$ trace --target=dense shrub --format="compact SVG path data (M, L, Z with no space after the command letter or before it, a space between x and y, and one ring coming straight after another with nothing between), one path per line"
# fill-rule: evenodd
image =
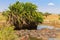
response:
M0 30L0 40L17 40L17 34L16 36L14 29L13 31L13 27L2 27Z
M5 16L7 16L8 19L6 19L10 22L9 23L15 26L15 29L37 29L37 26L38 24L43 22L43 17L40 13L35 10L37 10L37 6L34 4L28 2L24 3L22 3L18 1L17 2L9 6L9 9L8 7L9 10L5 10L7 11L3 12Z

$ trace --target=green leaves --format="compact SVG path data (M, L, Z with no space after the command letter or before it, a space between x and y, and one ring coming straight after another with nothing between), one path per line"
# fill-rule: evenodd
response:
M10 23L11 23L16 27L20 27L24 25L24 26L27 25L31 24L32 23L38 23L43 22L43 18L41 14L40 13L35 10L37 10L37 6L34 4L28 2L24 3L22 3L18 1L17 2L9 6L9 8L8 12L4 12L9 15L7 15L7 16Z
M17 40L17 35L16 35L14 30L13 29L15 28L11 27L2 27L0 30L0 40Z
M27 11L31 11L29 12L34 11L37 9L37 6L31 3L27 3L29 2L25 3L25 10Z

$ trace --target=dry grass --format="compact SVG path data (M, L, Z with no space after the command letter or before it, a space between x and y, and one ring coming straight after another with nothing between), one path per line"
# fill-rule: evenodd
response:
M6 17L1 14L3 13L0 13L0 27L2 27L6 25Z
M45 18L43 24L48 25L54 26L56 28L60 28L60 23L59 16L57 15L50 15L46 17Z

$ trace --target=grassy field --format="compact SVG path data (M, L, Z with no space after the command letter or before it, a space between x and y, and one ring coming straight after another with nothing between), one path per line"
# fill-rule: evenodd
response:
M49 16L45 19L44 20L43 24L48 25L50 25L60 28L60 21L58 15L57 17L53 16L53 18ZM0 15L0 27L7 25L6 24L6 17L1 14ZM60 40L60 32L56 32L57 34L57 35L55 40ZM33 40L37 40L35 38L31 38ZM56 18L56 19L55 20L55 18ZM47 20L48 20L48 21L47 22Z
M45 17L43 24L48 25L54 26L56 28L60 28L60 23L59 16L54 14L52 15L48 15L50 16Z

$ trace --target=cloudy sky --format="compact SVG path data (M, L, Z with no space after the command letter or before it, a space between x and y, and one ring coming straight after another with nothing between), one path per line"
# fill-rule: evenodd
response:
M21 2L30 2L37 5L38 7L38 11L45 12L47 12L55 14L59 14L60 12L60 0L18 0ZM15 0L0 0L0 11L4 11L4 10L8 9L8 7L9 5L14 3L15 2L17 1Z

